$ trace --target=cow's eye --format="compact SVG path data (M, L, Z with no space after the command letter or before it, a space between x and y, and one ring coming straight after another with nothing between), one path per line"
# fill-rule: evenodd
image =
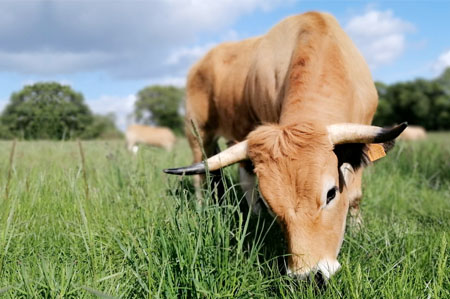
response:
M329 202L335 198L336 194L337 187L334 187L330 189L327 193L327 198L326 203L329 204Z

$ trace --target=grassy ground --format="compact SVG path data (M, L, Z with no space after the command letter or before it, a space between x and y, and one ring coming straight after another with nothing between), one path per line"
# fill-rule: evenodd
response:
M449 244L450 216L450 134L433 134L426 142L399 143L390 155L366 171L364 179L364 228L358 232L347 231L339 259L343 267L333 278L325 289L319 290L313 282L297 281L282 274L285 251L280 230L268 216L261 219L247 217L247 211L238 207L243 195L237 184L235 167L226 170L228 187L225 201L219 206L210 195L205 206L199 207L193 199L190 180L162 175L161 168L189 164L191 157L186 140L181 140L173 153L167 153L159 149L144 148L135 159L127 153L122 142L83 142L88 189L85 184L79 150L77 142L17 142L13 166L8 172L11 142L0 142L0 295L9 298L114 298L234 297L241 298L307 298L317 296L328 298L450 298Z

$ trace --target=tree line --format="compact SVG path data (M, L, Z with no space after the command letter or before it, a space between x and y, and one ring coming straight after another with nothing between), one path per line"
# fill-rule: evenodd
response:
M23 139L50 139L61 140L79 138L83 139L106 138L120 138L123 134L116 127L114 114L100 115L94 114L86 104L82 94L73 90L70 86L52 82L41 82L31 85L27 85L21 90L12 94L9 103L0 115L0 139L18 138ZM429 130L450 130L450 68L447 68L438 78L430 80L420 79L388 85L377 81L376 86L379 96L379 104L373 123L380 126L388 126L405 121L415 125L420 125ZM146 87L138 92L132 117L136 122L151 125L170 127L176 134L182 135L184 131L184 124L183 115L185 92L183 88L156 85Z
M70 86L61 84L54 82L40 82L32 85L27 85L21 90L12 94L9 103L0 116L0 138L5 139L17 138L29 140L36 139L52 139L61 140L79 138L85 139L104 138L114 138L119 137L123 134L115 127L114 115L95 115L85 103L82 94L73 90Z
M377 90L379 95L379 102L373 123L380 126L387 126L405 121L410 124L423 126L426 130L446 130L450 129L450 68L447 68L438 78L430 80L421 79L405 82L401 82L389 85L379 82L376 83Z

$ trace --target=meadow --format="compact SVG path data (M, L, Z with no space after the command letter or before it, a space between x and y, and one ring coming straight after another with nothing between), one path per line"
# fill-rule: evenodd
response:
M365 225L358 231L348 229L338 258L342 267L323 289L318 288L314 281L299 281L284 275L285 246L279 226L267 214L261 217L249 216L243 194L238 185L236 166L224 170L226 193L220 203L215 195L207 190L204 206L197 203L190 179L168 176L162 173L163 168L190 164L191 154L185 139L179 140L174 151L169 153L157 148L142 147L136 158L125 150L124 141L83 141L84 168L78 142L24 141L17 142L13 159L10 159L12 141L0 141L0 297L13 298L305 298L450 298L449 236L450 226L450 133L434 133L427 140L414 143L399 142L389 155L366 170L364 177L362 211Z

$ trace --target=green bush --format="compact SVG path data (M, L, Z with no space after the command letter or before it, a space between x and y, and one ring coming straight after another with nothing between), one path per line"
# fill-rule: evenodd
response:
M137 121L148 124L152 124L171 128L176 134L182 134L184 130L184 121L180 111L184 95L184 89L171 86L160 86L156 85L147 87L139 91L137 95L137 100L135 104L135 108L134 115Z
M434 80L417 79L413 81L396 83L389 86L379 82L376 83L379 96L379 105L374 118L374 124L382 126L386 126L405 121L407 121L411 124L423 126L428 130L445 130L450 129L450 67L441 76Z
M70 86L64 85L54 82L42 82L26 86L21 90L12 94L9 103L0 117L0 138L5 139L15 138L26 139L52 139L57 140L79 138L96 138L107 135L121 136L114 124L114 119L110 117L100 116L94 115L84 101L83 95L73 90Z
M102 139L112 139L123 138L123 133L119 131L115 125L115 115L111 113L107 115L94 115L92 124L88 127L86 129L81 136L81 138L86 139L93 139L97 138Z

